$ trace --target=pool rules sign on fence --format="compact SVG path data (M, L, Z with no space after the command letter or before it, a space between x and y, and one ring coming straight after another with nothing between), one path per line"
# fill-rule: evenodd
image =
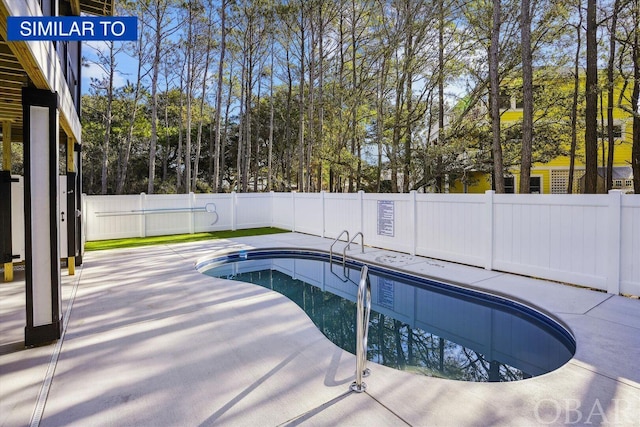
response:
M377 203L377 233L378 235L394 237L394 225L395 220L394 205L394 201L379 200Z

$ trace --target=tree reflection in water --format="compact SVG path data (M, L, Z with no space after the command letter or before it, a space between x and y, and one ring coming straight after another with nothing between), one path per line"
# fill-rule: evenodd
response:
M531 376L522 371L506 364L487 359L480 353L418 328L414 328L394 318L371 310L368 343L368 360L397 369L429 376L468 381L491 382L520 380ZM325 292L314 286L274 270L263 270L236 274L233 279L257 284L285 295L303 309L319 329L334 343L345 350L355 354L356 332L356 304L335 294Z

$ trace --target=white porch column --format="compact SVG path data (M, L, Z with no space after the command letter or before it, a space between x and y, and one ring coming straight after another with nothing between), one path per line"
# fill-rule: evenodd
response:
M41 345L59 339L61 335L62 320L61 305L61 285L58 212L59 156L58 135L59 131L58 112L58 94L52 91L30 88L22 88L24 147L25 192L26 296L26 309L25 346Z

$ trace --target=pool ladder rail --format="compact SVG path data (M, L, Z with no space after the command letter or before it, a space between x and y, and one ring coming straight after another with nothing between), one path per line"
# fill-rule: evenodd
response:
M356 233L353 238L350 239L348 230L344 229L332 243L330 247L330 271L344 282L350 281L346 265L346 251L350 249L351 243L355 243L354 242L359 235L361 238L361 253L364 253L364 237L362 232ZM343 248L342 257L343 277L341 277L333 271L333 253L334 255L333 247L340 239L345 233L346 235L348 244Z
M357 299L356 340L356 374L355 381L351 384L350 389L355 392L360 393L366 391L366 383L361 379L368 376L370 371L366 366L367 358L368 336L368 331L371 307L371 286L368 274L368 266L364 265L361 270L361 275L358 287Z

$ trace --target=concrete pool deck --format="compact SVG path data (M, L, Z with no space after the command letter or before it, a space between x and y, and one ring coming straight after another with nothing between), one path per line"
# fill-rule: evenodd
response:
M549 374L512 383L468 383L420 376L373 364L365 394L350 393L349 386L354 379L355 357L327 340L300 309L285 297L258 286L205 276L193 269L196 260L220 250L267 247L328 249L332 240L294 233L282 234L86 253L83 266L71 277L63 269L63 304L67 325L63 339L48 346L24 349L24 277L19 271L14 282L0 284L0 426L24 426L39 420L40 426L187 426L232 425L244 426L313 425L429 426L500 425L640 425L640 301L560 284L366 247L364 256L354 249L348 255L504 294L528 301L561 319L575 334L578 351L570 362Z

